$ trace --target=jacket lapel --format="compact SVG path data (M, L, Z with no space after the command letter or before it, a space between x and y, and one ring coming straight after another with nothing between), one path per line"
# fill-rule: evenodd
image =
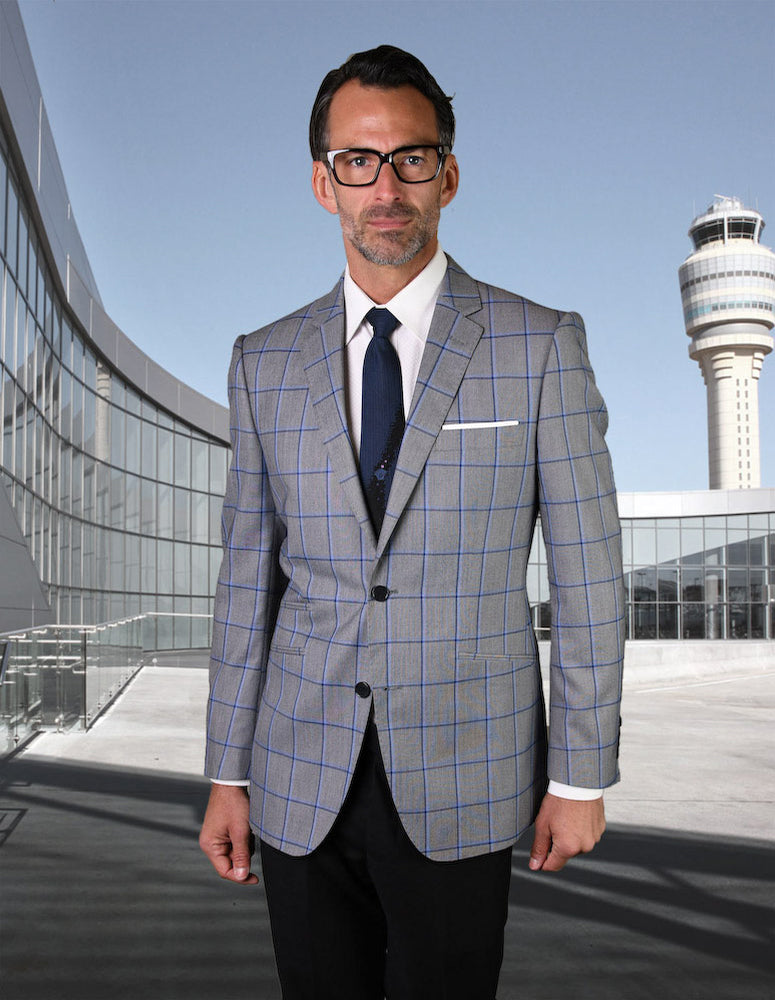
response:
M307 321L299 337L303 368L308 381L313 409L333 470L370 548L374 549L376 540L366 504L347 427L345 385L344 342L344 304L341 279L332 292L317 303L318 308Z
M456 395L474 351L483 333L485 319L477 284L450 259L444 285L439 296L422 359L384 519L377 546L377 556L381 555L415 487Z

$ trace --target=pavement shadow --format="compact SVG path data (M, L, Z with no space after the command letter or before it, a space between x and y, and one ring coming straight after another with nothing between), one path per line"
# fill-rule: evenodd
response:
M207 781L177 775L25 759L22 755L0 764L0 910L2 953L0 964L4 1000L183 1000L279 1000L263 891L225 884L214 876L195 841L208 794ZM775 887L775 844L614 825L593 854L576 860L557 876L528 872L529 834L515 850L505 955L498 1000L673 1000L771 1000L773 993L773 898Z
M574 860L559 874L530 873L527 869L532 830L515 850L510 899L510 935L520 954L548 956L540 975L526 977L527 993L512 994L540 1000L568 996L567 983L575 983L571 997L661 998L678 997L705 1000L745 1000L775 998L775 844L742 838L735 840L674 831L612 826L592 854ZM510 964L508 953L502 982L516 978L519 961Z

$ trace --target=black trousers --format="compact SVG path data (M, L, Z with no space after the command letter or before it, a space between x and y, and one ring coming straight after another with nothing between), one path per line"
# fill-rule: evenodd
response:
M401 825L389 792L374 725L370 723L350 792L330 834L319 848L304 857L291 857L261 842L261 856L276 958L284 1000L448 1000L494 1000L502 958L511 866L511 849L454 862L430 862L410 842Z

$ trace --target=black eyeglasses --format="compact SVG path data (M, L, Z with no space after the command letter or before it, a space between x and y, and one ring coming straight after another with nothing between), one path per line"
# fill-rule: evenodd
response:
M400 147L386 154L372 149L354 148L327 151L326 155L328 163L337 182L344 186L369 186L376 182L383 164L389 163L400 181L409 184L424 183L434 180L439 174L445 159L451 151L451 147L443 145L417 145Z

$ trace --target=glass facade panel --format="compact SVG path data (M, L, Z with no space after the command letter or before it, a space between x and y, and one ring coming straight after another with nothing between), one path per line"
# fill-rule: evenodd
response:
M210 446L210 472L209 491L213 494L218 495L222 497L225 492L226 486L227 464L229 452L228 450L211 443Z
M208 515L209 499L206 493L193 493L191 496L191 537L193 542L200 543L207 543L209 540L209 520Z
M156 479L156 426L143 420L141 433L142 437L142 475L152 479Z
M191 484L194 490L205 491L209 490L208 467L209 449L208 444L204 441L194 438L191 443L191 457L192 467Z
M160 426L158 433L158 479L162 482L169 483L173 483L173 436L170 431Z
M632 608L630 633L633 638L741 639L774 637L767 612L768 597L767 574L773 572L774 547L769 514L746 516L687 518L680 521L680 548L677 553L675 521L625 521L622 528L625 535L631 530L637 541L625 555L625 585ZM656 537L651 566L647 565L651 535ZM680 579L673 567L677 558L681 564ZM768 534L761 533L766 525Z
M631 639L775 639L772 608L775 604L775 514L676 518L672 519L622 519L624 581L627 606L627 636ZM533 546L528 573L528 591L534 623L545 630L550 624L550 611L544 549Z
M163 483L158 485L158 503L157 514L158 534L160 537L171 538L173 535L173 507L172 498L173 488Z
M174 481L177 486L185 486L190 484L191 474L191 439L183 434L177 425L174 437Z
M141 441L140 436L141 431L139 419L129 413L126 417L126 457L125 468L130 472L139 474L140 470L140 445Z

